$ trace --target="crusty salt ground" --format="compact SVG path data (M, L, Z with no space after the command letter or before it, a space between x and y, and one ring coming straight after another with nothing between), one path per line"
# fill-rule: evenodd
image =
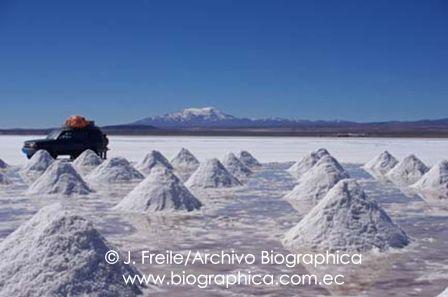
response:
M378 174L383 175L387 173L394 167L398 164L398 162L394 156L392 155L386 150L368 162L362 167L366 169L370 170L376 174Z
M226 188L233 187L241 185L240 181L231 174L227 170L223 165L218 159L209 159L204 162L202 162L196 171L192 175L185 184L187 187L210 188Z
M308 171L310 169L324 156L330 155L328 151L325 149L321 148L308 154L304 156L298 161L291 166L287 171L292 175L297 178L298 178Z
M246 166L232 153L228 153L224 158L222 163L229 172L234 176L239 179L243 179L248 177L254 173Z
M8 168L9 166L8 164L1 159L0 160L0 170L3 170Z
M134 212L147 213L163 211L191 211L200 209L202 203L186 188L178 177L169 169L161 167L154 167L148 176L127 195L114 209L126 212Z
M301 214L305 214L321 200L333 186L341 180L350 177L344 169L334 157L327 155L321 158L313 167L304 174L301 177L298 181L298 185L295 186L293 190L284 196L284 199L288 200Z
M36 152L20 171L20 173L26 181L31 182L38 178L42 174L43 174L48 167L54 162L54 160L49 153L45 150L40 150Z
M104 161L101 165L100 165L94 169L91 173L86 176L86 180L91 182L98 183L114 183L127 182L138 181L144 179L144 176L129 163L125 158L121 157L114 157Z
M404 185L402 186L410 185L416 182L429 170L427 166L419 159L413 154L405 158L400 162L386 174L387 179L398 185Z
M197 158L188 150L184 148L183 147L171 161L171 165L172 165L177 175L180 177L182 181L186 181L191 175L199 166L199 162Z
M238 157L239 159L244 165L253 170L258 168L261 167L261 163L247 151L242 150L244 151L239 152Z
M74 160L73 165L76 169L77 171L83 175L87 175L89 173L95 168L101 164L103 160L93 151L89 149L87 150L86 150Z
M70 163L58 160L52 163L44 173L32 184L30 186L26 193L29 195L36 195L41 194L50 195L55 194L68 196L77 195L86 195L92 192L92 191L81 177L72 166Z
M389 248L400 248L405 246L409 243L409 239L405 232L397 225L391 219L382 207L378 205L376 201L368 198L360 185L353 179L345 179L338 182L318 204L294 227L287 232L282 242L289 250L302 251L365 251L376 249L383 251Z
M7 185L11 184L11 181L9 179L4 173L0 172L0 185Z
M72 296L134 296L142 292L138 286L126 286L121 275L140 274L135 267L123 264L121 261L114 265L108 265L103 258L108 250L117 250L86 220L82 217L64 210L58 203L43 208L2 241L0 243L0 296L9 297Z
M431 168L428 172L424 174L422 178L420 179L414 184L411 187L424 194L429 194L430 198L444 199L448 199L448 160L442 160Z
M136 165L136 168L141 172L145 174L150 174L152 168L157 167L155 166L160 166L173 170L173 167L163 154L156 150L153 150L147 154L141 162Z

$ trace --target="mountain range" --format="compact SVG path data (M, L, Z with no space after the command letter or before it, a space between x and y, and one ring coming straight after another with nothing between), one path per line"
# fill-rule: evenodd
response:
M362 127L366 128L379 127L407 127L448 128L448 118L433 120L403 121L392 121L363 123L351 121L343 121L339 120L329 121L324 121L320 120L316 121L295 119L275 118L255 119L243 118L239 118L221 111L212 107L205 107L203 108L187 108L178 112L170 113L160 116L149 117L134 122L129 125L146 126L153 126L159 128L183 129L186 128L290 128L313 127Z
M432 120L428 119L415 121L391 121L362 123L350 121L318 121L278 118L253 119L236 117L212 107L205 107L201 108L187 108L180 111L163 115L144 118L130 123L115 125L103 126L102 129L108 134L131 135L192 135L215 136L338 136L401 137L448 137L448 118ZM51 129L0 129L0 134L46 134Z
M221 111L213 107L204 107L202 108L187 108L178 112L168 113L164 115L145 118L132 123L130 125L135 125L152 126L160 128L174 128L178 129L189 128L270 128L287 127L325 125L329 124L338 126L353 123L346 121L318 121L298 120L279 118L253 119L247 118L239 118Z

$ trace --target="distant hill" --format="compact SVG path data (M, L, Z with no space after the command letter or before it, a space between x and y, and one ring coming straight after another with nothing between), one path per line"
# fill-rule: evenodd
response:
M127 134L125 135L139 134L142 132L148 132L153 131L158 129L154 127L149 125L136 125L138 124L133 125L126 124L124 125L113 125L105 126L101 127L102 131L108 134Z
M107 134L114 135L139 135L158 130L158 129L152 126L142 125L132 125L127 124L123 125L117 125L101 126L102 131ZM0 135L46 135L52 131L59 128L53 127L55 128L33 129L32 128L26 129L19 129L21 128L13 129L0 129Z

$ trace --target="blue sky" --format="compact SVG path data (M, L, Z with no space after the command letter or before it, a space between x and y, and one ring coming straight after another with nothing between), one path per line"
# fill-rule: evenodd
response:
M0 0L0 127L42 127L59 125L69 114L84 114L102 124L125 123L151 115L174 111L190 106L214 106L234 115L249 117L291 117L307 119L341 119L361 121L404 120L448 117L448 0L374 0L370 1L348 0L270 0L203 0L161 1L139 0L126 1L104 0L51 1L47 0Z

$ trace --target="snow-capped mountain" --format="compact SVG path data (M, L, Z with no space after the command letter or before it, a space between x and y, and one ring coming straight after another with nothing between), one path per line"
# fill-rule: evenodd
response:
M107 131L118 131L122 133L126 131L149 131L164 129L171 130L193 130L198 128L198 130L217 129L259 129L289 129L289 131L298 131L305 134L330 135L372 134L396 133L400 134L404 131L411 133L418 131L419 135L431 133L435 135L447 134L448 119L412 121L407 121L367 122L363 123L357 122L336 120L316 121L296 119L288 119L275 117L258 119L240 118L221 111L213 107L203 107L201 108L186 108L178 112L168 113L164 115L145 118L135 122L123 125L102 127Z
M293 126L300 125L325 123L327 122L316 122L300 120L295 120L278 118L256 119L242 118L238 118L232 115L223 112L213 107L205 107L203 108L187 108L178 112L170 113L160 116L149 117L132 123L134 125L148 125L160 128L218 128L241 127L274 127Z
M205 107L203 108L187 108L179 112L176 112L168 115L171 119L176 120L189 120L202 119L212 121L227 120L231 120L236 118L231 115L225 113L213 107Z
M205 107L203 108L187 108L177 112L171 113L166 114L161 116L150 117L137 121L132 124L141 125L149 125L159 127L196 127L213 126L220 125L224 123L231 122L238 120L237 118L231 115L225 113L215 108L211 107Z
M201 108L187 108L182 110L178 112L170 113L160 117L159 115L156 119L162 119L166 120L179 122L194 121L215 121L232 120L237 119L233 116L225 113L213 107L205 107Z

